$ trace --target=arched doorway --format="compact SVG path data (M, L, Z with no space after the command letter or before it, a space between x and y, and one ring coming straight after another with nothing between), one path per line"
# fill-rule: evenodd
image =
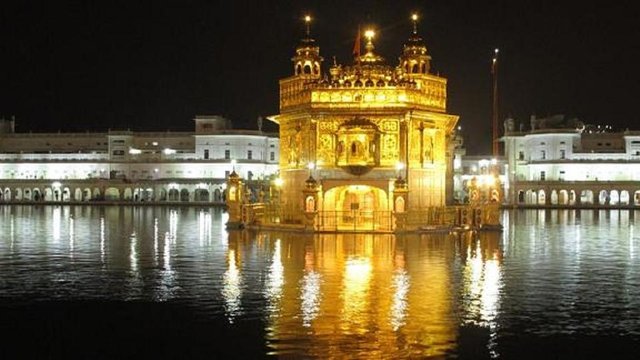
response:
M598 200L598 204L601 205L609 205L610 199L609 193L605 190L601 190L599 193Z
M389 230L391 227L391 212L389 206L386 192L382 189L367 185L350 185L333 188L327 191L324 196L324 209L321 221L324 229L355 230Z
M580 202L583 204L593 204L593 200L594 196L593 195L593 191L589 190L582 190L580 194Z
M208 202L209 200L209 191L206 189L196 189L194 196L194 201L203 202Z
M189 200L189 191L186 189L182 189L180 192L180 201L184 202L188 202Z
M62 192L62 201L63 201L67 202L71 200L71 193L69 188L67 187L65 187Z
M558 202L559 204L563 205L567 205L569 202L569 198L567 190L563 190L565 189L559 191Z
M620 201L620 196L618 191L616 190L611 190L610 195L610 205L619 205Z
M120 192L118 188L110 187L105 190L105 200L110 201L116 201L120 200Z
M53 192L52 188L45 188L44 191L44 201L53 201Z
M124 190L123 199L126 200L131 200L133 196L133 192L132 192L131 188L125 188Z
M23 200L23 193L21 188L16 188L15 191L15 200L19 200L17 201Z
M620 193L620 197L619 201L620 205L629 205L629 192L626 190L622 190Z
M221 191L220 193L220 189L215 189L213 195L213 201L216 202L221 202L223 201Z
M40 190L41 189L35 188L33 190L33 200L37 202L43 200L43 196Z
M76 201L82 201L83 199L83 193L82 189L78 188L76 188L74 192L74 196L73 200Z
M569 195L569 204L571 205L575 205L576 201L576 194L575 190L570 190Z
M169 190L168 195L168 200L171 201L178 201L179 199L179 192L177 189L173 188Z

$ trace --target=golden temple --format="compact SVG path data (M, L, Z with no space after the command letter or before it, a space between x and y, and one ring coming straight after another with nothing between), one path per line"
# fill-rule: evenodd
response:
M276 223L282 226L302 225L306 229L321 231L392 231L416 229L429 224L445 224L460 222L460 209L447 208L452 192L453 138L458 116L447 113L447 79L431 72L431 57L417 27L417 15L412 15L413 29L403 47L397 65L390 65L374 51L375 31L367 30L363 36L366 42L364 54L355 53L352 65L341 65L334 60L327 74L322 71L323 60L319 47L309 30L310 16L304 17L307 24L306 36L299 43L292 58L292 75L280 80L280 114L268 117L280 127L280 176L270 203L263 207L252 205L241 214L239 203L229 200L231 219L242 217L242 222ZM228 185L235 189L241 180L233 178Z

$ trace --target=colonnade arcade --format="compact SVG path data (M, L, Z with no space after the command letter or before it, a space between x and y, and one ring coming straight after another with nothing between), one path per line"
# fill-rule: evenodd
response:
M63 184L55 182L46 184L29 183L19 184L0 184L0 202L31 202L35 203L58 202L84 202L115 201L146 202L191 202L224 203L226 183L214 184L199 183L195 184L180 184L176 183L156 184L135 183L107 184L93 184L89 183L81 184Z
M629 207L640 206L640 186L609 186L605 188L601 186L597 187L556 187L533 185L528 187L520 186L516 189L515 197L515 202L520 205L543 206L570 206L579 207L583 206L606 207Z

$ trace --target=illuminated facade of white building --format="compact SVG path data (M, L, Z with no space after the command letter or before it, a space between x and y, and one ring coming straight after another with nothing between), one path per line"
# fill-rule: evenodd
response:
M529 127L522 124L516 132L515 120L509 118L505 122L505 134L502 140L505 145L505 158L507 163L508 183L507 202L517 205L531 206L610 207L640 207L640 131L609 132L609 127L586 126L576 119L566 119L561 114L552 117L536 119L532 115Z
M0 120L0 202L25 201L96 201L207 202L224 203L225 179L233 170L249 181L265 179L277 172L279 156L279 140L276 134L264 133L258 130L232 130L228 120L218 116L196 116L194 132L147 132L115 131L88 133L16 133L14 121Z

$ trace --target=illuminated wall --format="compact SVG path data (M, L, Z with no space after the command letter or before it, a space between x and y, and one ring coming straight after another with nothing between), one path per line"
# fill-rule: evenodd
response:
M406 43L399 66L388 65L385 60L374 52L373 33L368 31L365 54L355 59L353 65L343 66L334 62L326 75L321 72L300 72L295 64L321 64L320 48L308 34L295 51L293 75L280 81L280 114L268 118L279 124L281 145L280 174L284 182L282 193L282 204L294 214L302 214L302 193L307 177L312 176L320 182L321 200L319 211L334 211L335 199L325 197L321 190L340 186L363 185L375 186L381 190L378 196L388 198L393 190L392 181L400 175L408 182L410 198L406 204L409 210L445 205L446 180L447 169L453 164L452 155L448 150L458 117L446 113L447 80L430 72L428 50L419 36L415 31Z

